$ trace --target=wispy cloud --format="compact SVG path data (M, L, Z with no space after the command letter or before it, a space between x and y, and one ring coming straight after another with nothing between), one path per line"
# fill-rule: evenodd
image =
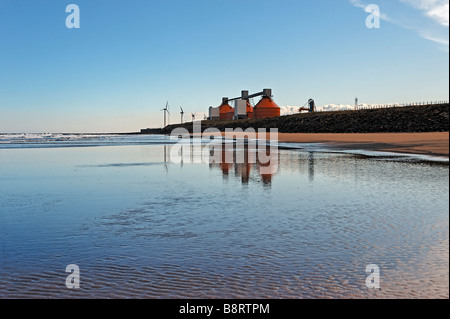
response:
M317 107L316 111L321 112L331 111L335 111L354 110L355 109L354 105L334 104L328 104L330 105L317 106ZM300 112L300 106L280 106L281 110L281 116L297 114ZM363 106L367 107L370 105L363 104L365 105L360 105Z
M414 7L414 8L418 9L423 12L426 16L430 18L442 26L449 27L449 0L399 0L402 2Z
M365 4L361 1L363 0L350 0L351 3L356 7L363 9L365 12L370 13L372 12L368 9L369 4ZM381 19L386 21L391 22L391 19L384 13L380 13L380 17Z
M381 18L386 21L404 28L415 31L420 37L439 44L445 47L446 51L448 51L449 44L448 35L443 36L443 33L448 33L449 23L449 0L395 0L398 2L406 5L420 12L420 15L425 16L431 23L422 23L414 18L408 23L403 19L396 19L391 15L389 15L385 12L382 13ZM349 0L352 5L367 11L367 7L370 3L363 0Z
M428 34L425 33L421 34L421 36L426 39L443 45L449 46L449 41L450 40L441 38L433 37L435 36Z
M316 111L319 112L344 111L351 110L355 110L355 105L347 104L327 104L325 105L316 107ZM402 103L394 102L396 103L378 104L372 104L362 103L358 105L358 109L376 109L388 107L406 107L412 104L406 103ZM281 110L281 115L284 116L296 114L300 113L300 106L280 106ZM440 102L427 102L428 103L442 103Z

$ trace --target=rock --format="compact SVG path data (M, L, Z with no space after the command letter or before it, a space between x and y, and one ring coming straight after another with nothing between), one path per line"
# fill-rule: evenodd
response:
M449 131L449 104L444 104L440 105L429 105L405 107L388 108L369 110L328 112L322 112L301 114L267 119L211 121L202 121L202 129L213 127L223 131L227 128L239 128L245 129L251 127L256 128L278 128L280 133L366 133L389 132L445 132ZM169 133L177 127L183 127L192 132L192 123L186 123L182 125L172 125L167 127L164 132Z

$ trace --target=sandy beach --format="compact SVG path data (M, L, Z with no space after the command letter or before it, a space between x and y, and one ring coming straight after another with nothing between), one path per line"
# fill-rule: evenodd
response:
M334 134L316 133L311 134L305 133L279 133L278 138L280 143L320 143L327 144L333 147L347 149L357 149L388 152L429 155L434 156L449 156L449 132L434 132L432 133L338 133Z
M313 134L291 133L283 133L279 134L279 142L302 143L323 143L342 148L351 149L360 149L401 153L418 154L438 156L449 156L449 132L438 132L434 133L366 133L336 134Z

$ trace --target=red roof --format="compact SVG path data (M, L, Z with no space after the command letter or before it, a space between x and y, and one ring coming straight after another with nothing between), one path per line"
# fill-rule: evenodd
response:
M274 102L272 98L268 97L263 97L259 103L254 107L254 117L256 118L260 118L279 117L281 114L281 110L279 106Z

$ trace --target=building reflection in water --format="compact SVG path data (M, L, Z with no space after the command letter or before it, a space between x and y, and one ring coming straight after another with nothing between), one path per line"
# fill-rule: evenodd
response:
M241 179L242 184L249 184L250 181L257 182L261 182L265 185L270 186L273 178L276 174L278 170L279 155L278 151L270 150L268 147L265 153L270 160L263 164L260 160L259 151L257 145L245 143L238 144L229 142L230 143L223 143L219 146L204 146L206 147L210 147L210 169L220 169L224 179L228 179L233 171L234 176ZM220 152L220 159L217 164L218 158L214 158L214 152L218 151Z
M221 142L211 144L191 143L180 146L178 152L179 161L177 163L181 165L188 163L209 163L210 170L221 170L224 181L230 178L239 178L244 185L251 183L261 183L266 186L271 186L274 178L277 174L282 169L284 173L299 173L307 175L310 182L314 182L315 177L316 153L312 152L298 152L291 150L287 150L281 151L283 156L280 156L280 151L272 149L263 147L263 150L259 150L257 145L251 143ZM167 148L173 147L164 145L164 162L167 164L170 151ZM170 154L171 159L174 154ZM262 157L263 161L258 160Z
M309 152L308 161L308 166L309 170L308 171L309 179L312 183L314 181L315 169L315 157L314 152Z

